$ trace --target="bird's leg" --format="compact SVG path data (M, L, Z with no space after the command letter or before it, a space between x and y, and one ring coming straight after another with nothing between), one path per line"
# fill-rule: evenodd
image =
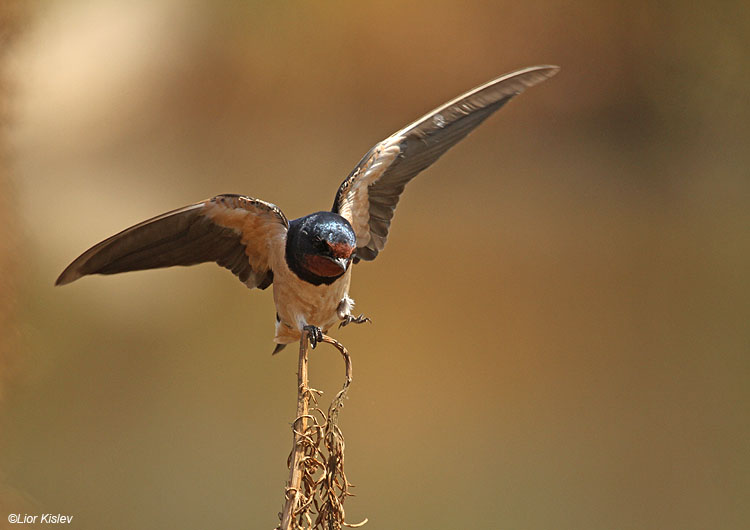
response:
M304 325L303 330L308 332L308 337L312 348L315 349L317 345L317 343L323 341L323 332L319 327L310 325Z
M345 315L339 325L339 328L346 326L351 323L360 324L368 322L372 323L371 318L367 317L362 314L358 315L360 316L354 317L351 315Z

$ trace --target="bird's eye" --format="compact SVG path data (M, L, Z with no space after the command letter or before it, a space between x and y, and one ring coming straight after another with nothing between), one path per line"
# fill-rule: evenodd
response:
M329 251L329 246L327 242L326 242L324 238L318 235L314 235L312 239L313 245L318 251L325 252Z

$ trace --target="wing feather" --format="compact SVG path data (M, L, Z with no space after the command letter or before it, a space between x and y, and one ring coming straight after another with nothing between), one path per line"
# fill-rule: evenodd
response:
M345 217L351 224L357 237L357 259L372 260L384 248L395 209L406 184L420 172L432 164L451 147L457 143L511 99L525 90L549 78L560 69L555 66L535 66L516 71L497 78L466 93L433 110L395 133L372 148L362 159L340 186L334 202L333 211Z
M177 266L186 266L213 261L228 269L250 288L257 287L264 289L273 282L271 254L273 244L283 244L289 222L279 208L270 203L245 196L225 194L166 213L131 227L105 240L88 250L70 264L56 281L56 285L64 285L88 274L114 274L122 272Z

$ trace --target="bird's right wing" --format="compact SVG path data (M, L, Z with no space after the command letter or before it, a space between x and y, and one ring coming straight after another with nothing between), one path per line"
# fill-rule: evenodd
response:
M518 94L556 74L559 68L555 66L534 66L503 75L452 100L415 121L374 146L362 159L341 185L336 195L333 211L343 216L351 223L357 238L357 258L372 261L385 246L394 212L400 197L407 183L478 126L487 118Z
M225 194L166 213L131 227L97 244L72 262L57 279L56 285L64 285L88 274L108 274L181 265L185 266L212 261L232 271L247 287L264 289L272 283L271 253L273 244L283 245L289 222L279 208L270 203L245 196Z

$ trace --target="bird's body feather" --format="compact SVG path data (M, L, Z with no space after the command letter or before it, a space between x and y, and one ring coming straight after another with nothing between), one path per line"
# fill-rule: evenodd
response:
M300 332L305 325L310 325L318 327L325 332L341 320L338 313L339 306L348 296L351 278L352 268L348 268L344 274L329 285L324 284L315 285L298 278L284 262L276 271L273 294L278 316L274 341L279 344L286 344L300 340Z

